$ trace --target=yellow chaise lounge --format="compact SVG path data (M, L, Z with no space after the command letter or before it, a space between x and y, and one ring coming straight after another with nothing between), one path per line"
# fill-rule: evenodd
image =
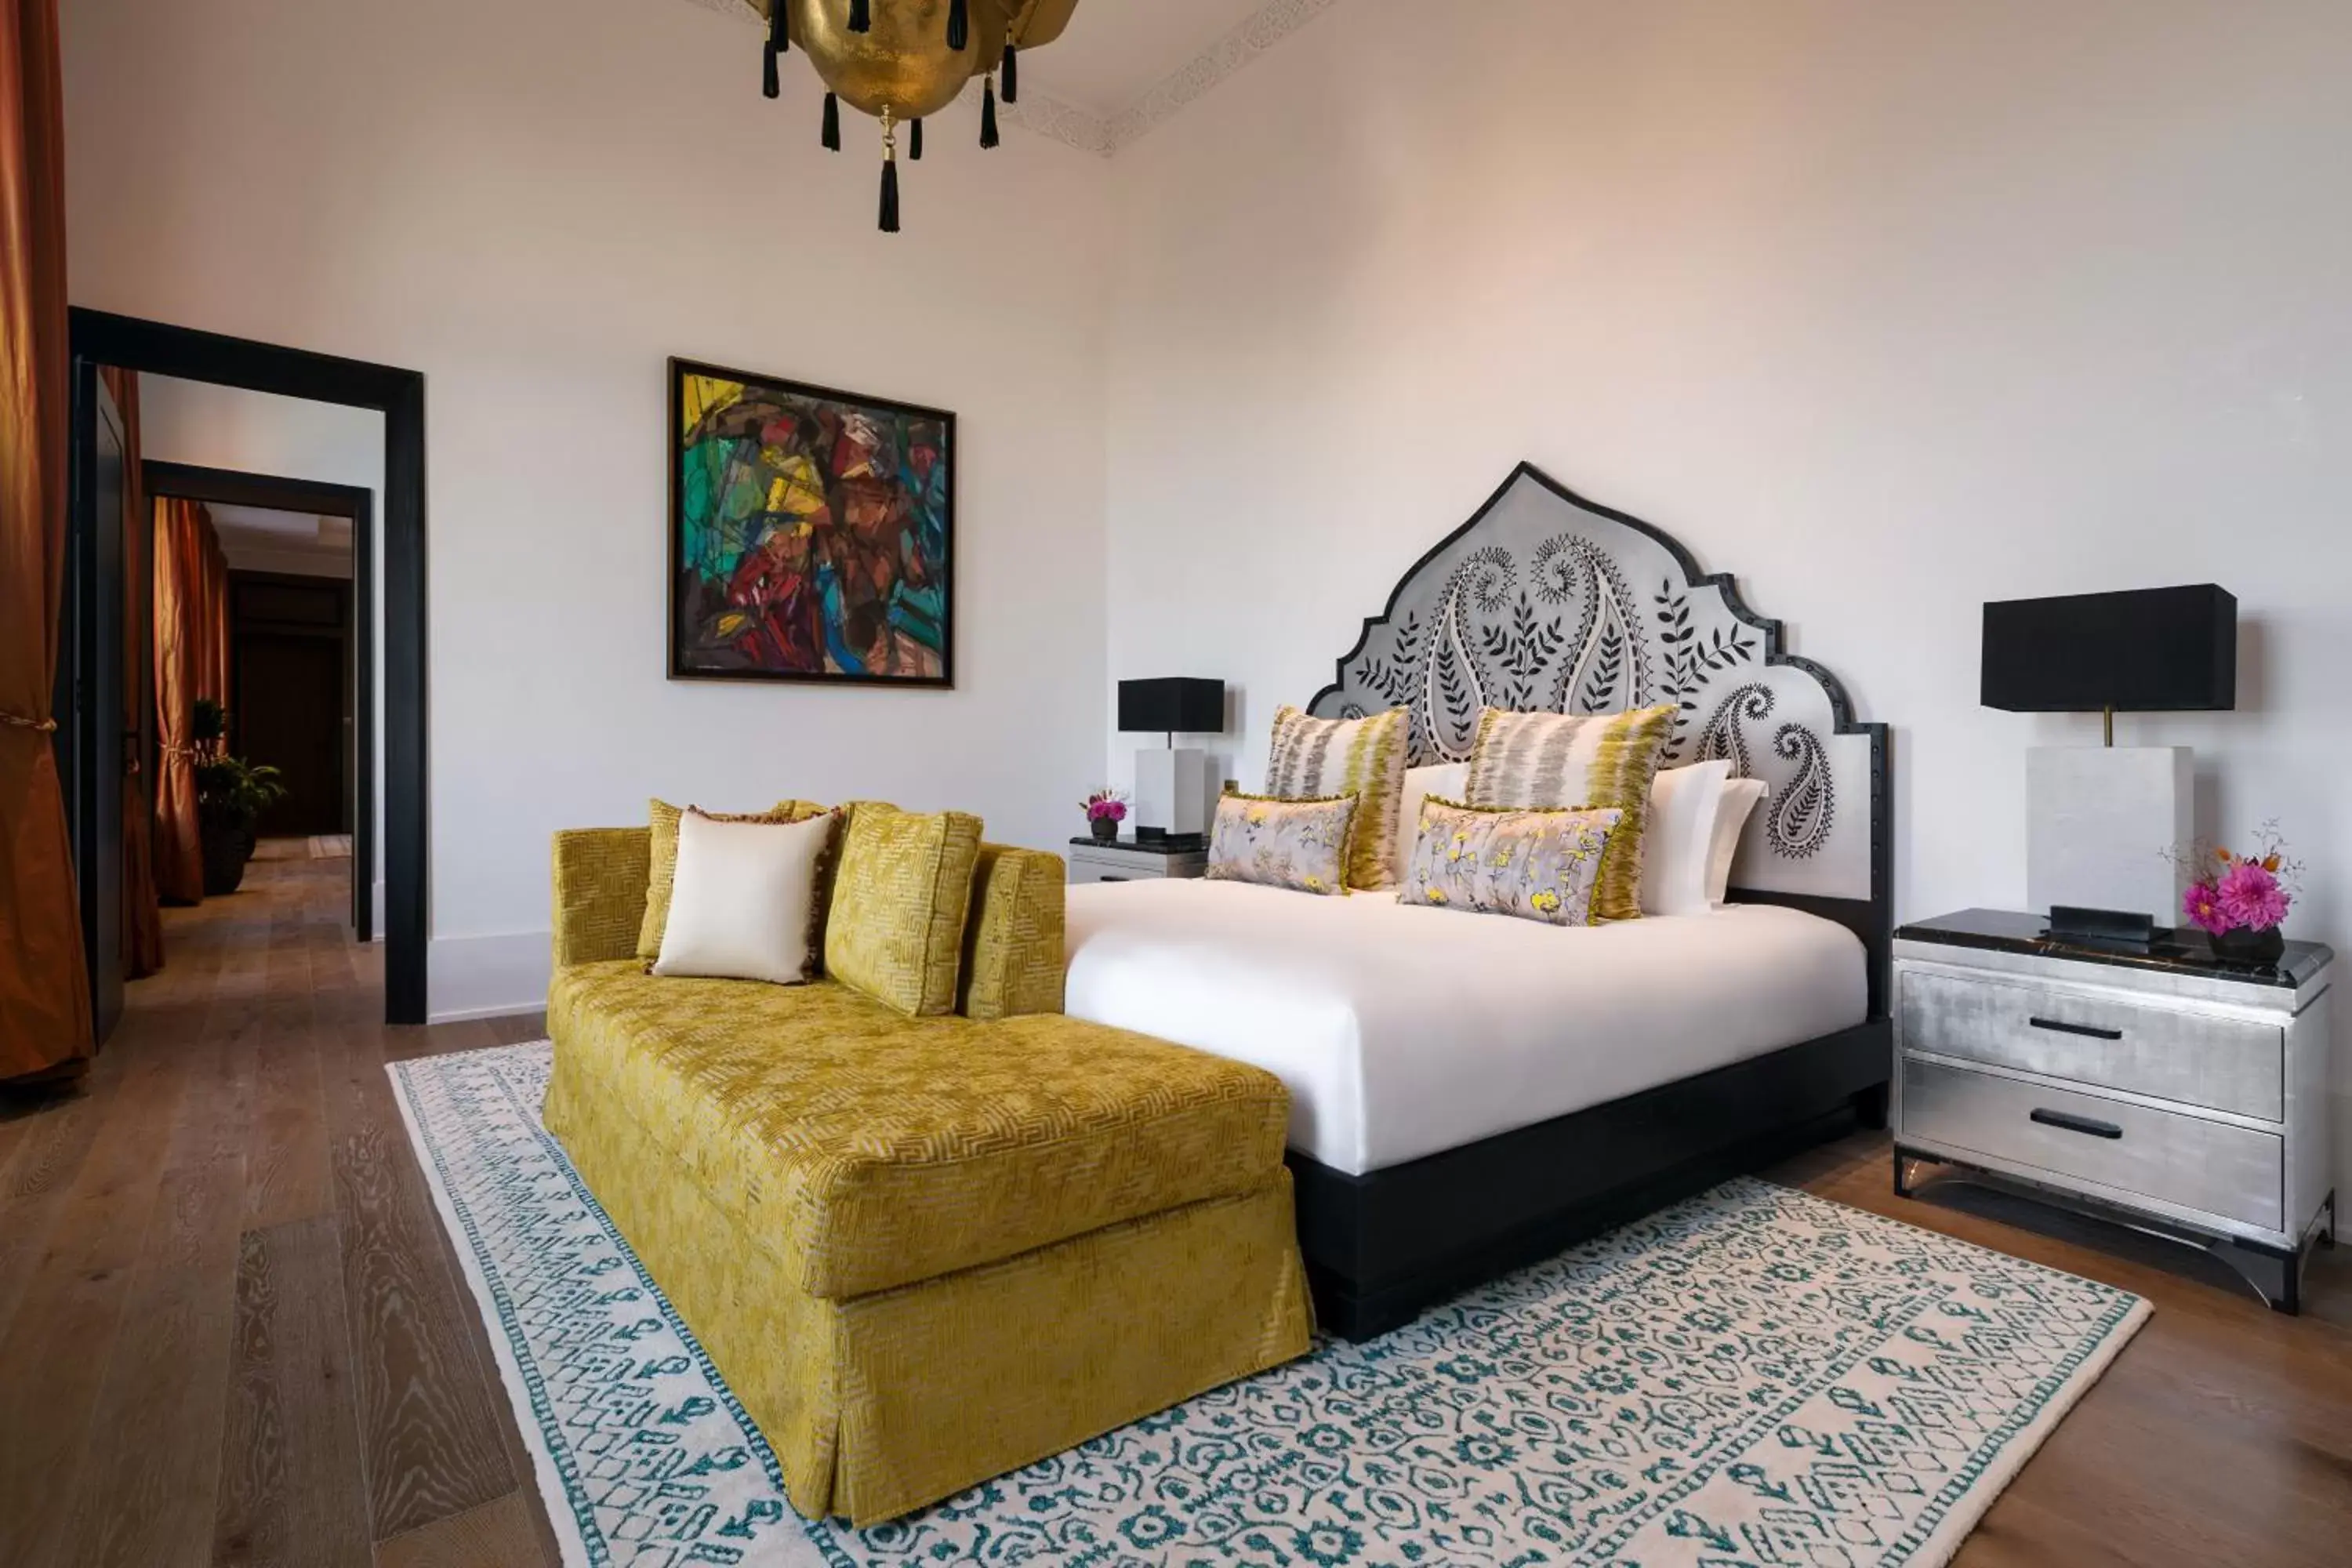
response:
M832 978L800 986L652 977L636 952L651 860L647 828L566 831L554 842L555 970L548 1012L555 1055L546 1124L775 1451L795 1509L869 1524L905 1512L1306 1351L1310 1326L1283 1151L1287 1100L1277 1079L1244 1065L1060 1015L1062 866L1054 856L982 846L973 875L952 1014L908 1017Z

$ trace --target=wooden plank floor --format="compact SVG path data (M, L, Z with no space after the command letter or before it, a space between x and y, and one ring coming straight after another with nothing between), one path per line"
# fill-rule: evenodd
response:
M537 1037L537 1017L402 1031L381 1026L380 952L349 943L340 921L349 862L305 855L257 860L239 895L166 914L171 966L132 987L127 1018L80 1094L42 1101L0 1100L0 1563L9 1568L261 1564L304 1568L552 1568L560 1560L484 1336L407 1143L383 1068L387 1060ZM2157 1316L2001 1498L1957 1560L1965 1568L2117 1564L2319 1564L2352 1561L2352 1247L2320 1258L2307 1318L2276 1318L2195 1255L1952 1186L1922 1202L1891 1195L1885 1138L1861 1134L1766 1173L1823 1195L2125 1287L2155 1301Z

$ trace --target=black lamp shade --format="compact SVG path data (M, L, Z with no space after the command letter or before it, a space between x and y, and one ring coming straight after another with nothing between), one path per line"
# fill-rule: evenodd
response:
M2236 600L2219 585L2210 584L1988 603L1983 607L1980 701L1987 707L2013 711L2174 711L2230 710L2235 706Z
M1122 731L1151 731L1195 733L1221 733L1224 727L1224 686L1221 680L1187 678L1163 678L1119 681L1118 689L1118 728Z

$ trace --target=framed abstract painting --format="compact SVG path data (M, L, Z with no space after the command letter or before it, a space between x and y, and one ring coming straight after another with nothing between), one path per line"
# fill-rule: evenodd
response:
M955 416L952 413L672 358L668 405L670 492L668 669L670 678L833 682L951 687Z

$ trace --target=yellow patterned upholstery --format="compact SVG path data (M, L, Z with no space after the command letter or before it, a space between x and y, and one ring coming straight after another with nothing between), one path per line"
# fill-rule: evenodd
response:
M624 1104L690 1179L785 1263L797 1287L822 1298L849 1297L972 1267L1120 1221L1261 1184L1281 1165L1288 1097L1273 1075L1237 1062L1056 1014L981 1022L953 1016L911 1019L829 980L801 987L655 977L629 960L563 970L550 990L550 1029L562 1044L556 1071L585 1092Z
M795 1508L870 1525L1306 1352L1311 1327L1282 1151L1288 1098L1276 1079L1240 1064L1059 1015L1062 863L1051 854L975 846L962 1001L974 1016L907 1016L836 982L793 987L649 976L633 950L651 869L649 829L567 831L555 837L555 973L548 1019L556 1051L546 1122L772 1444ZM852 816L901 813L861 803Z
M911 1017L951 1013L956 1005L962 947L982 826L978 817L961 813L911 814L875 802L850 805L824 937L826 975Z
M681 808L656 798L649 801L650 860L635 954L648 962L658 958L674 889ZM821 814L825 808L814 803L786 799L763 812L742 814L712 814L718 820L795 822Z
M907 1512L1306 1352L1311 1330L1286 1171L1241 1197L1216 1199L1107 1228L983 1267L849 1300L814 1297L795 1287L774 1255L693 1182L676 1179L666 1152L616 1104L578 1093L559 1070L544 1114L582 1175L701 1343L776 1454L793 1505L809 1518L842 1513L862 1527Z
M650 852L649 831L646 826L562 830L555 834L553 848L553 963L558 970L572 964L629 957L635 953L646 907Z
M971 1018L992 1019L1028 1014L1057 1014L1062 1011L1065 968L1065 910L1066 868L1058 856L982 844L975 865L970 916L967 926L958 1010Z

